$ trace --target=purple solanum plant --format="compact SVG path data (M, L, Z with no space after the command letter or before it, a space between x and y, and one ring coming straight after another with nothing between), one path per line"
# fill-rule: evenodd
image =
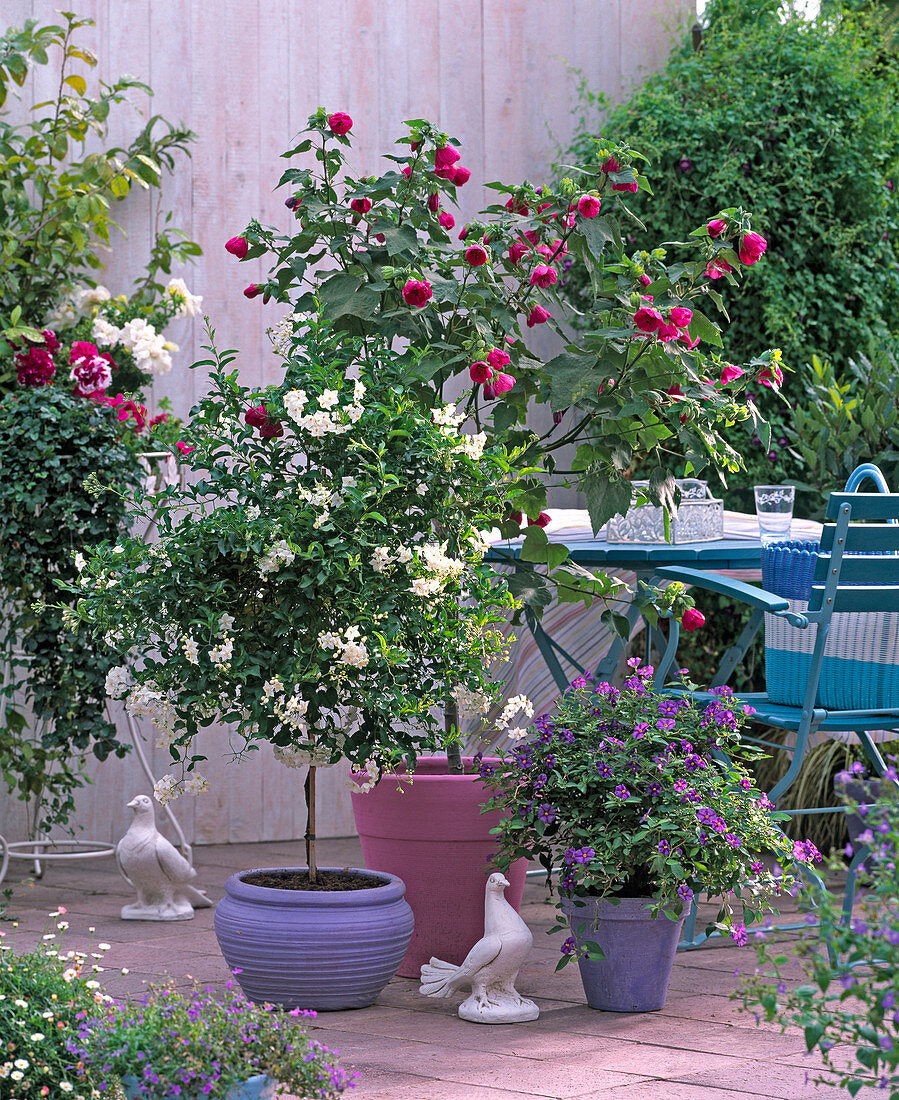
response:
M481 764L481 775L494 793L490 804L507 812L498 831L502 866L521 856L540 861L549 882L563 898L652 898L654 911L676 920L700 893L722 900L716 923L739 943L746 943L746 927L772 908L772 900L792 883L790 874L774 876L771 856L784 866L821 859L810 843L792 843L778 825L785 818L754 785L744 763L761 755L741 742L740 732L750 708L743 707L726 687L716 688L711 702L692 697L696 687L683 674L681 695L664 696L651 691L653 669L631 658L631 671L621 689L580 676L559 699L553 714L540 716L503 757L501 765ZM563 947L562 966L576 953L571 939Z

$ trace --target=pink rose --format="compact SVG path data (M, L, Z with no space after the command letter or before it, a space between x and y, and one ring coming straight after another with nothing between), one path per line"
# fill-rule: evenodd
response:
M460 165L454 168L452 179L451 181L457 186L463 186L470 178L471 174L470 170Z
M372 199L365 197L352 199L350 203L350 208L360 215L365 215L372 209Z
M528 519L528 526L536 526L544 529L551 521L551 517L546 511L541 511L539 515L536 519Z
M651 277L647 273L643 273L639 275L638 280L641 285L645 287L651 285L652 281Z
M530 285L542 288L548 288L556 283L558 276L556 271L553 267L546 265L537 265L533 270L530 277Z
M638 309L634 316L634 324L640 331L649 334L655 332L663 323L663 319L659 311L652 307L643 306Z
M490 381L493 377L493 371L487 363L479 360L471 365L469 373L472 381L477 384L482 384Z
M416 308L421 308L431 299L433 291L430 284L424 281L409 279L402 290L402 297L407 304Z
M155 416L149 421L148 426L151 431L159 424L168 423L169 417L167 413L163 412Z
M720 381L721 385L726 385L740 377L745 373L744 368L731 364L725 364L721 371Z
M686 328L692 320L693 314L691 309L684 307L673 307L670 311L670 320L680 328Z
M328 123L329 127L334 134L340 136L346 135L351 129L353 124L353 120L350 115L344 112L336 112L328 117Z
M580 197L577 205L579 213L586 218L594 218L600 213L601 203L600 199L596 196L587 194Z
M249 284L242 293L249 299L252 299L263 293L265 287L261 284Z
M510 361L510 355L503 350L498 348L494 348L487 354L487 362L494 370L502 370Z
M433 193L428 196L427 204L428 208L432 213L436 213L440 205L440 198L439 193Z
M102 357L94 345L83 342L76 342L69 357L72 367L70 378L75 384L73 392L75 396L88 397L105 391L112 382L112 371L106 358Z
M613 156L609 156L601 166L601 170L605 173L616 173L620 171L620 165L618 160Z
M721 258L710 260L705 271L706 276L712 280L717 280L727 273L731 273L733 269L727 261Z
M636 180L626 182L616 182L612 184L612 191L625 192L636 193L638 190L638 184Z
M513 376L500 372L499 371L491 381L495 390L496 394L502 394L512 389L515 384L516 380Z
M518 240L511 245L508 254L508 259L513 265L517 265L521 260L530 250L530 246L525 240Z
M757 233L749 232L743 236L738 253L741 262L746 265L750 265L756 263L767 249L767 241Z
M783 374L781 369L775 364L769 364L762 369L757 380L763 385L770 388L780 387L783 382Z
M182 455L186 456L194 451L196 448L178 440L175 445L176 448Z
M681 620L681 624L684 630L690 632L702 627L706 621L704 616L697 608L688 608L684 613Z
M226 251L242 260L246 257L249 247L247 240L242 236L237 236L228 240L225 245Z
M448 231L453 229L455 225L455 219L450 213L443 211L438 214L438 221L441 226Z
M435 169L439 171L445 169L450 168L459 161L460 155L457 149L448 143L447 145L442 148L435 149Z
M707 230L710 237L717 237L727 229L727 223L724 219L716 218L707 223Z
M527 327L533 327L536 325L545 323L552 315L543 307L539 305L535 305L528 316L527 321Z
M485 248L480 245L473 245L466 249L464 255L465 260L473 267L481 266L488 262L488 254Z

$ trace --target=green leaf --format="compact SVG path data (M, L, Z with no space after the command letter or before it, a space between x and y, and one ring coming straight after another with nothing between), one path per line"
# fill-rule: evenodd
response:
M508 586L513 595L522 602L525 606L536 609L542 609L550 604L552 597L545 579L539 574L530 570L518 570L509 578Z
M72 74L65 78L64 83L73 88L78 94L82 96L85 94L87 87L84 77L79 74Z
M377 311L380 304L380 294L366 286L364 274L349 274L339 273L326 280L319 289L324 315L332 319L348 315L370 320Z
M578 226L582 233L591 254L597 261L601 260L603 251L608 244L614 244L617 250L620 251L621 243L617 228L612 226L604 217L598 217L591 219L579 219Z
M548 362L544 369L550 380L550 395L553 408L560 411L578 402L582 397L594 395L599 382L594 373L598 357L594 354L566 350Z
M611 478L605 473L589 473L581 480L580 487L584 491L592 529L594 534L614 516L626 514L631 500L631 486L622 476Z
M694 308L693 317L689 326L689 333L693 340L697 338L718 347L722 346L722 341L718 327L703 314Z

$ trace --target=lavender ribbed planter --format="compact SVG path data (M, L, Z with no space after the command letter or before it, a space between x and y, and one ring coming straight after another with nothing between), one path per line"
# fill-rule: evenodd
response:
M228 877L225 896L216 907L214 925L220 949L246 996L253 1001L324 1011L366 1007L372 1003L396 971L409 943L413 927L413 914L404 896L404 883L394 875L350 868L353 873L371 876L384 884L369 889L338 891L288 890L251 885L241 880L250 870ZM330 872L343 869L321 868Z
M257 1075L251 1077L241 1085L235 1086L226 1094L225 1100L275 1100L275 1082L266 1075ZM136 1076L129 1076L122 1079L122 1084L126 1100L134 1100L142 1095L138 1092L139 1081ZM182 1094L178 1100L202 1100L201 1094Z
M589 941L598 943L606 957L599 962L579 957L578 962L588 1005L595 1009L620 1012L642 1012L659 1010L664 1006L672 969L685 915L678 921L673 921L660 914L654 921L647 909L653 902L647 898L623 898L616 904L593 898L581 898L582 906L563 898L562 903L578 947Z

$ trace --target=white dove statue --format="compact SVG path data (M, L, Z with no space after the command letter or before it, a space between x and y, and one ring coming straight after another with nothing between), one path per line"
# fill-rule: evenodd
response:
M132 823L116 847L116 864L123 877L138 892L137 902L122 907L121 918L125 920L170 921L192 919L194 908L207 907L212 904L205 894L187 883L197 875L191 864L156 828L153 803L147 795L138 795L126 804L135 813Z
M424 996L447 997L459 989L470 987L472 993L459 1007L458 1014L462 1019L482 1023L510 1023L534 1020L539 1017L539 1008L534 1002L520 996L513 985L532 945L533 937L525 922L504 897L504 889L510 884L503 874L494 871L487 880L485 898L485 928L483 938L474 945L460 966L434 958L422 966L420 991Z

